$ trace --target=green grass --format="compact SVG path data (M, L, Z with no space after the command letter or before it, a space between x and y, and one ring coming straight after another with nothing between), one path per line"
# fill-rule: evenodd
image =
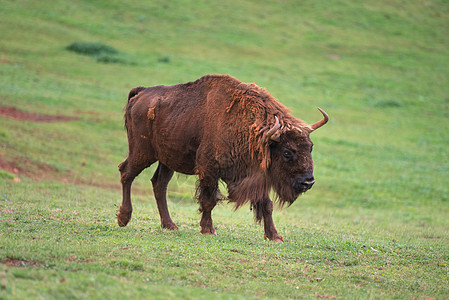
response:
M363 3L352 1L227 1L219 3L203 1L94 1L0 1L0 106L13 106L27 112L78 117L77 121L41 123L0 117L0 287L0 299L159 298L231 299L276 298L402 299L449 298L449 94L448 1L382 1ZM274 220L286 243L280 244L263 240L263 228L255 224L248 206L234 212L225 202L213 211L218 236L200 236L198 207L194 200L195 177L175 176L169 186L169 206L174 220L181 228L176 232L162 230L149 180L155 167L140 174L134 185L134 216L126 228L116 226L115 215L121 200L118 165L128 155L122 110L130 88L192 81L207 73L229 74L247 82L257 82L290 108L295 116L311 123L321 118L316 106L326 109L332 120L313 135L316 185L289 208L275 209ZM67 49L68 45L89 46L116 51L83 56Z

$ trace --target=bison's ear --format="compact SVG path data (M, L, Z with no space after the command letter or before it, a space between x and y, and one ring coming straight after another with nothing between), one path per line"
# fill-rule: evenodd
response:
M270 141L268 145L269 145L270 152L271 151L273 151L279 144L279 143L274 141Z

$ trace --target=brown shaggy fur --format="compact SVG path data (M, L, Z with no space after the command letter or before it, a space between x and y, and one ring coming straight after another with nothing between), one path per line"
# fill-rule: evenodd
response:
M132 210L130 195L132 181L141 171L155 162L159 160L159 167L152 179L163 228L177 228L169 216L165 198L166 186L174 171L199 176L197 196L202 214L201 232L215 234L210 213L219 200L218 180L223 180L228 186L228 200L235 203L236 209L249 201L254 210L257 222L264 220L265 236L272 240L283 240L278 234L271 219L272 204L269 198L269 190L273 187L281 204L286 203L291 204L304 190L298 189L297 185L312 178L313 164L310 153L312 144L309 138L310 126L290 115L289 111L268 92L254 84L246 84L228 75L207 75L193 82L171 86L137 87L130 91L125 112L125 126L128 132L129 156L119 167L122 176L123 192L123 201L118 218L119 225L124 226L129 222ZM276 116L281 126L270 140L268 133L274 125ZM286 150L293 155L287 159Z

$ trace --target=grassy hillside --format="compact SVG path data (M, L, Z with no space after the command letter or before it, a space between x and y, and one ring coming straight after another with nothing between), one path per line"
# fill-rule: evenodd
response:
M0 1L0 298L220 298L354 298L441 299L449 297L449 151L449 26L447 1L311 1L82 1ZM127 144L121 112L131 87L186 82L213 73L231 75L245 82L254 82L268 90L299 118L311 123L321 118L316 106L326 109L332 120L313 135L316 185L289 208L276 209L274 218L285 244L263 241L263 229L254 223L248 206L236 212L225 202L213 211L218 237L200 236L198 207L194 200L195 177L175 176L169 186L169 205L174 221L182 228L177 232L162 231L149 179L155 167L144 172L134 183L134 216L126 228L118 228L115 218L121 195L117 165L127 157ZM117 50L88 55L67 48L80 42L97 43Z

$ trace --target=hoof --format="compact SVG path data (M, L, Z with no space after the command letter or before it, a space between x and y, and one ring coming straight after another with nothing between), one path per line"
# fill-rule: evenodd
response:
M127 225L130 220L132 215L132 211L127 212L123 212L121 207L120 206L120 210L118 214L117 215L117 222L120 227L123 227Z
M161 227L165 229L172 230L177 230L180 228L174 223L171 223L167 224L161 224Z
M279 242L284 242L284 241L283 237L277 234L275 234L271 236L270 237L265 234L264 237L266 239L268 239L272 241Z
M206 235L217 235L217 234L214 228L205 228L200 230L201 234Z

